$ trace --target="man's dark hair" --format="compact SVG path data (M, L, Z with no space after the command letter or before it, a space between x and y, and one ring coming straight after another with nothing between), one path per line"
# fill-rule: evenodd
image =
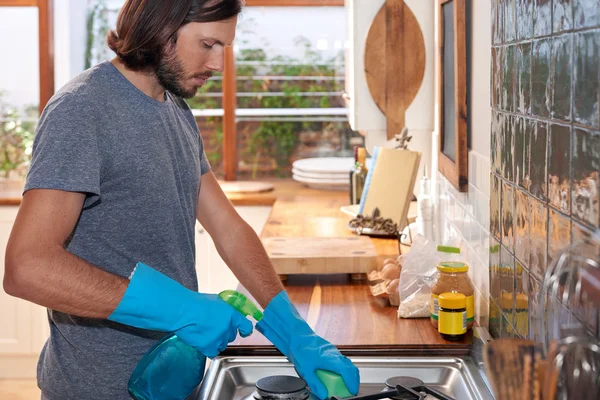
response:
M242 7L242 0L127 0L119 14L116 29L109 32L107 38L108 45L119 57L127 67L136 70L155 69L159 63L163 47L174 38L177 31L184 25L191 22L214 22L228 19L240 14Z

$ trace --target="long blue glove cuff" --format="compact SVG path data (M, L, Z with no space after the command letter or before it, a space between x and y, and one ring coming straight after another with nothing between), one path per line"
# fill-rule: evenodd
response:
M158 330L167 332L179 329L187 324L182 320L184 313L183 304L189 304L186 300L197 294L179 283L147 265L140 262L136 267L124 296L115 310L108 318L109 320L144 329Z
M316 371L320 369L333 372L341 375L351 393L357 394L359 386L359 373L355 366L330 343L317 335L300 315L288 296L287 292L283 291L274 297L265 309L263 318L256 325L256 329L268 339L291 361L317 397L324 399L328 393L326 388L316 375Z

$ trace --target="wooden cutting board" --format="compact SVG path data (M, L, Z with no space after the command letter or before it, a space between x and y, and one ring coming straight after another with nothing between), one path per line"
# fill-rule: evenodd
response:
M420 89L425 74L426 53L424 37L418 21L408 5L402 0L387 0L374 18L366 40L364 58L364 68L369 91L378 107L386 117L388 130L386 138L391 139L405 127L405 114Z
M267 182L251 181L219 181L222 190L227 193L256 193L272 191L274 188L273 184Z
M363 236L351 236L349 237L270 237L261 239L265 248L278 274L282 275L303 274L342 274L367 273L376 267L377 252L370 238Z

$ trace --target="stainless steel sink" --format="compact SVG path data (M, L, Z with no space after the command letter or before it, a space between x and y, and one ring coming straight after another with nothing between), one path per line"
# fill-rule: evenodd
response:
M352 360L359 369L361 376L361 385L359 395L367 395L381 392L385 387L385 381L389 378L397 376L408 376L420 379L429 387L457 400L494 400L478 369L469 357L403 357L399 358L353 357ZM211 362L197 398L204 400L252 400L255 389L255 383L261 378L277 375L298 376L291 363L282 357L263 357L250 356L246 357L217 357ZM437 398L430 396L424 397L428 400Z

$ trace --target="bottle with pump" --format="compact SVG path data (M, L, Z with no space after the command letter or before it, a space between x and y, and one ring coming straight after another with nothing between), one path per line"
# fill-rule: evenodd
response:
M363 147L359 147L357 150L357 154L356 159L357 159L353 173L351 174L352 178L351 185L351 191L352 195L351 204L359 204L361 199L365 184L368 172L366 165L366 149Z
M354 163L349 173L350 193L350 203L348 203L352 205L355 204L354 201L354 179L353 177L357 168L358 162L358 146L354 146L353 151L354 159Z
M128 383L128 391L135 400L184 400L199 386L203 379L206 363L206 357L196 349L186 344L173 333L163 338L146 353L135 368ZM231 290L220 292L219 297L245 316L252 316L257 322L262 319L263 313L244 294ZM351 396L341 376L332 372L318 369L315 374L327 389L330 397L346 398Z
M417 200L418 210L418 215L416 220L418 233L420 234L429 240L434 240L433 223L433 200L431 194L431 183L429 178L427 175L427 165L424 168L424 174L420 181L420 192Z

